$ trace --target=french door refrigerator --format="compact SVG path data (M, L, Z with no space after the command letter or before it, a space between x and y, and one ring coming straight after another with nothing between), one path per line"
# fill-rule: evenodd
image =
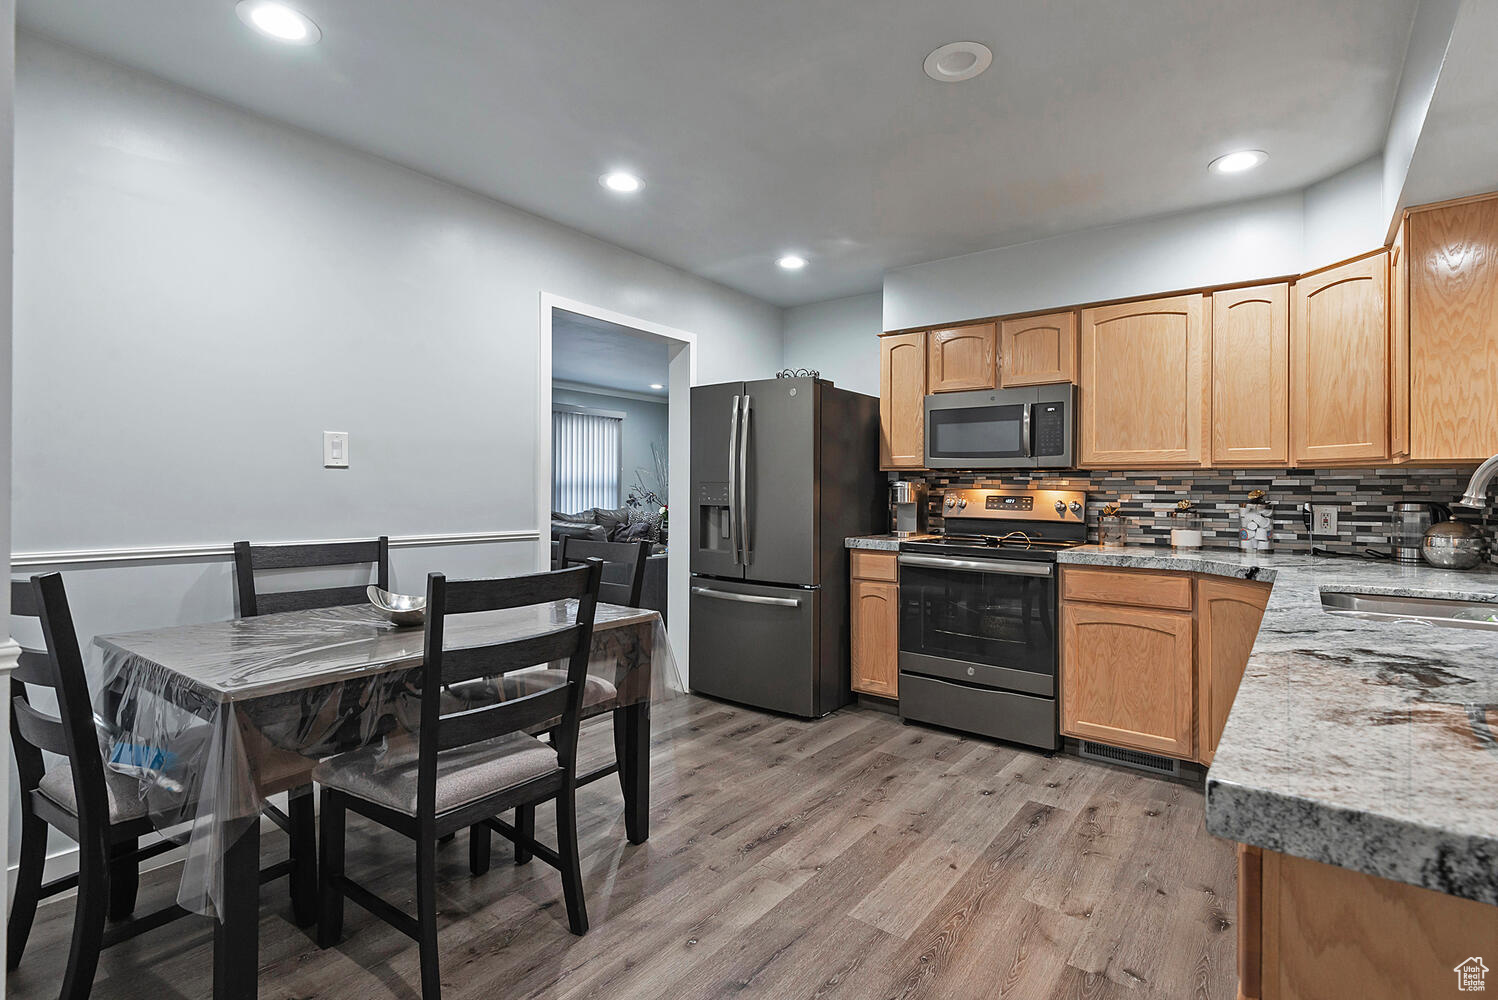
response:
M747 705L805 717L823 716L849 702L849 584L845 537L881 531L883 475L878 471L878 400L813 378L784 378L694 387L691 396L690 627L690 684L694 691Z

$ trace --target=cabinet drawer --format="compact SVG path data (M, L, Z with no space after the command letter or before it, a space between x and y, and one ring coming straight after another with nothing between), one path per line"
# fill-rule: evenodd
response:
M1062 571L1062 595L1064 600L1188 611L1192 609L1192 584L1189 576L1120 569L1079 569L1067 567Z
M880 551L852 549L850 553L851 578L889 582L897 582L897 553Z

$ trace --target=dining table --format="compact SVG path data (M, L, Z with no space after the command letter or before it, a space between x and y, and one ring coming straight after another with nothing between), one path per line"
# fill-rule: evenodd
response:
M371 745L409 746L418 733L424 628L396 626L372 605L358 605L292 612L94 637L100 679L95 709L108 740L108 767L138 777L141 795L156 828L186 846L177 902L185 909L214 917L213 996L222 1000L257 996L261 818L271 794L310 795L310 768L328 756ZM615 686L614 724L627 839L637 845L649 837L649 748L651 704L684 691L660 615L655 611L598 603L587 671ZM577 601L562 601L450 618L446 622L445 648L483 645L546 634L575 622ZM302 815L311 823L310 798Z

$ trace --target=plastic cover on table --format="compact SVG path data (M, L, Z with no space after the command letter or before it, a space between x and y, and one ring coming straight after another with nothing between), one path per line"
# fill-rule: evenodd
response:
M309 783L311 769L322 758L363 748L407 756L419 726L423 629L395 627L368 606L351 606L99 637L93 645L101 676L96 711L110 738L109 768L138 777L141 796L157 829L187 846L178 903L187 909L210 915L221 911L224 852L263 813L265 796ZM657 613L599 604L588 672L617 686L620 705L671 700L685 692L661 619ZM450 649L536 635L572 624L577 602L568 602L448 618L445 645Z

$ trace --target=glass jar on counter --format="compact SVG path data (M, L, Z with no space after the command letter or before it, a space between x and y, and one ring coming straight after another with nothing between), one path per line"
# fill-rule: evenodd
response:
M1167 519L1170 530L1170 539L1172 547L1179 549L1197 549L1202 546L1203 532L1203 519L1198 513L1192 501L1188 499L1177 502L1176 508Z
M1106 547L1116 547L1123 546L1127 543L1128 521L1120 514L1120 508L1118 504L1108 504L1101 513L1098 522L1099 544Z

